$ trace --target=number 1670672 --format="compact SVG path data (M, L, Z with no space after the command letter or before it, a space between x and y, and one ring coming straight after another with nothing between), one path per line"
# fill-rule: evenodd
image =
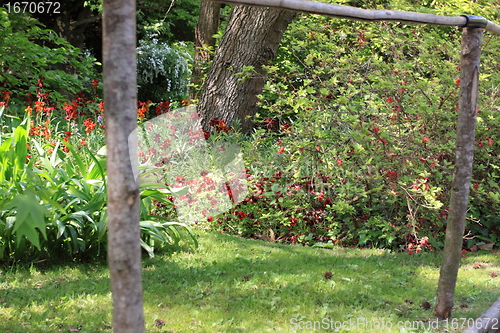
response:
M60 14L60 6L61 6L60 2L51 2L47 1L37 2L29 1L31 2L9 2L3 5L6 7L8 13L16 13L16 14L20 13L43 14Z

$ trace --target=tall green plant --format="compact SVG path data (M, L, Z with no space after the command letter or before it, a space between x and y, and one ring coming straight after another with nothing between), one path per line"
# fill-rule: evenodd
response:
M96 155L86 148L77 149L69 143L63 140L55 144L50 153L46 151L47 147L35 138L29 138L29 115L20 125L12 129L12 134L4 134L0 150L0 254L0 260L18 259L33 256L67 259L82 257L87 258L96 258L105 254L107 236L105 149L101 149ZM141 189L141 245L150 256L154 256L154 251L163 247L178 248L186 237L191 240L193 245L197 246L196 238L187 226L151 214L153 199L167 205L173 205L166 197L169 191L152 188L150 184L142 184ZM32 148L28 159L27 143L29 139ZM86 164L82 158L82 152L92 163ZM63 146L69 153L63 152Z

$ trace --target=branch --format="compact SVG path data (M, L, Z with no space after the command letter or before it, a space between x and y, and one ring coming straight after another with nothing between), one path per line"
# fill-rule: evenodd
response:
M418 24L425 24L479 28L483 28L500 36L500 26L482 17L469 15L457 16L440 16L431 14L414 12L386 10L371 10L341 5L320 2L316 1L294 0L210 0L208 1L222 2L234 4L270 7L313 14L325 15L333 17L358 20L363 21L391 21L406 22Z
M84 25L98 21L102 19L102 15L100 13L99 15L93 16L82 20L76 21L70 24L71 29L72 28L76 28L82 25Z

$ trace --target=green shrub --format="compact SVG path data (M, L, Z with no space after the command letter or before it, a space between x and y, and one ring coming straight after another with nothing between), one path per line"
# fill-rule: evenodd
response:
M155 38L151 41L142 43L137 49L137 68L138 84L139 88L138 93L138 99L141 101L151 101L155 103L179 101L187 98L188 91L187 87L190 75L189 64L192 60L190 55L184 50L175 46L169 46L165 43L158 42Z
M442 247L453 171L457 113L461 34L459 28L408 25L400 23L366 23L304 15L291 24L284 37L275 62L269 66L269 79L261 97L261 108L256 120L260 125L247 145L246 160L253 186L253 195L250 200L237 206L233 213L214 218L212 225L216 229L252 237L269 237L271 228L274 240L312 244L319 242L363 246L373 246L413 252L432 247ZM484 39L477 134L478 141L475 155L470 207L467 226L471 246L485 236L496 242L500 235L498 170L499 166L498 109L500 70L498 63L499 37L486 34ZM475 5L461 8L492 16L498 15L498 10L488 4L481 8ZM457 1L445 8L451 16L458 11Z
M53 31L46 29L36 20L27 15L8 14L4 8L0 8L0 63L2 67L0 74L0 85L13 94L11 104L17 103L22 105L24 96L28 93L36 94L37 86L37 80L42 76L46 88L52 91L52 98L58 99L64 96L72 96L84 89L90 90L91 80L95 78L96 74L93 67L96 59L83 53L69 44L63 38L58 38Z

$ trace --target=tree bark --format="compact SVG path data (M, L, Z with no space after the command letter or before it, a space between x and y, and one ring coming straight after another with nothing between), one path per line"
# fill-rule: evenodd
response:
M214 117L225 120L228 125L234 125L235 121L240 123L240 129L244 134L252 129L252 120L248 118L254 116L257 110L257 95L261 93L267 77L266 72L262 67L274 59L282 36L288 25L296 15L292 12L264 7L253 7L240 5L233 8L229 22L214 59L204 87L201 93L198 108L202 118L202 125L205 131L211 131L209 123ZM246 70L248 75L245 79L239 74ZM254 70L248 70L250 65Z
M221 3L206 1L202 1L200 5L200 9L199 18L195 30L195 40L196 46L194 60L195 58L195 66L193 67L192 78L192 83L198 85L202 83L203 68L203 64L210 62L212 57L211 52L206 51L209 48L214 48L217 40L213 37L217 32L219 26ZM196 98L196 94L193 90L190 95L190 99Z
M483 30L479 28L464 28L461 49L461 65L459 110L457 130L457 137L456 160L449 209L443 258L438 285L437 298L434 314L441 319L445 319L451 316L454 295L461 255L466 214L468 203L472 170L478 96L481 44Z
M106 129L107 160L108 256L113 304L113 331L123 333L144 333L143 303L142 296L140 231L139 222L139 190L134 178L127 139L136 126L137 115L136 74L136 15L135 0L103 0L103 46L104 90Z

